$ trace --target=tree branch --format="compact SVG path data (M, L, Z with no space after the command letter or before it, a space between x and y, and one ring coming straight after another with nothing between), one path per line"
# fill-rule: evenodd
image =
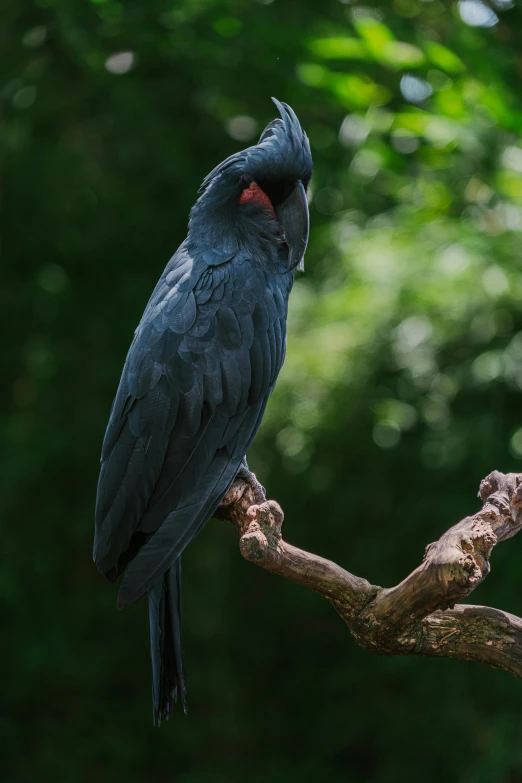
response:
M504 474L494 471L481 482L479 494L483 502L482 510L462 520L427 547L422 564L394 588L381 588L353 575L336 564L286 543L282 538L283 512L277 503L265 499L256 480L236 479L215 516L236 524L240 533L240 550L244 558L270 571L314 590L331 602L361 646L379 654L396 655L418 655L482 661L522 678L522 620L503 611L487 607L455 604L465 598L484 580L490 570L489 559L494 545L516 534L522 528L522 474Z

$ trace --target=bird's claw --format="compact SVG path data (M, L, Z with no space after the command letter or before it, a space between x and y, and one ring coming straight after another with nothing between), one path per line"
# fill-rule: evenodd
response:
M249 470L246 460L241 465L236 476L236 478L242 479L248 483L252 489L256 504L260 504L266 501L266 491L264 487L257 479L255 474Z

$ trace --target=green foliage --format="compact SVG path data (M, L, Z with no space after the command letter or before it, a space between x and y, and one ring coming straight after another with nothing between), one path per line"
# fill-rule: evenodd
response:
M378 584L393 584L419 563L424 546L474 506L478 482L490 469L521 470L522 286L519 250L522 230L522 103L520 87L521 10L507 2L449 4L403 0L378 4L276 0L35 1L0 0L2 57L1 101L2 235L2 432L0 600L2 618L1 761L5 781L49 780L208 783L321 780L387 783L419 779L482 783L522 780L522 687L503 673L460 662L375 658L355 646L339 619L322 599L240 561L235 532L213 521L184 556L185 647L189 677L190 716L177 715L159 731L152 730L145 604L117 615L114 589L97 574L91 560L92 516L101 440L127 347L154 283L185 233L187 216L202 177L221 159L250 142L273 115L271 94L293 105L310 136L316 164L311 201L312 232L305 275L298 278L292 297L287 362L250 458L262 481L286 511L285 538L324 555ZM473 598L522 615L517 540L495 550L492 575Z

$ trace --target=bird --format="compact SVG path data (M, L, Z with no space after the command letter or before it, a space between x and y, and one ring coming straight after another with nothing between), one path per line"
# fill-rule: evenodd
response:
M103 441L95 508L94 561L98 570L114 583L123 575L116 604L121 610L148 594L150 652L152 667L153 722L158 726L171 715L176 701L187 711L186 681L181 642L181 554L217 509L237 475L250 475L246 455L258 429L285 358L288 301L297 268L302 271L309 230L307 193L313 166L309 140L291 106L272 98L280 116L268 123L256 144L229 156L205 177L189 217L187 236L166 266L148 302L128 352Z

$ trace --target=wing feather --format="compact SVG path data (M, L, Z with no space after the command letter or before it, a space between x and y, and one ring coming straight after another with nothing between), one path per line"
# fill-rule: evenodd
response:
M284 326L287 294L274 290L273 276L245 256L221 254L214 249L189 249L185 243L168 265L150 299L128 355L104 442L96 512L95 561L102 572L117 569L130 547L132 537L139 534L147 540L130 565L123 580L119 600L123 606L135 600L154 583L212 514L234 477L258 427L284 355Z

